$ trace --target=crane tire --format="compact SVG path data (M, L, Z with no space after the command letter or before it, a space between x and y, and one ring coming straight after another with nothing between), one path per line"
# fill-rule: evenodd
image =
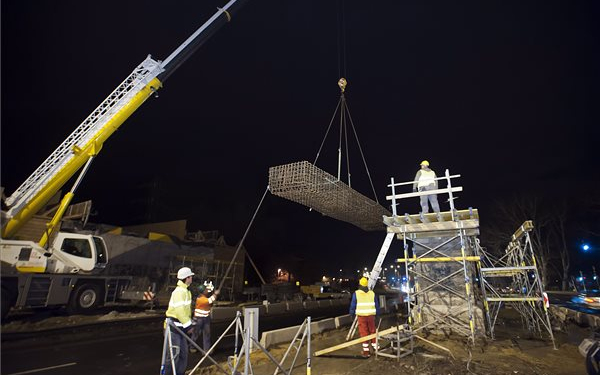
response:
M100 287L95 284L89 283L87 284L83 284L78 286L75 290L71 296L69 303L67 307L68 312L73 313L87 313L92 311L96 309L100 303Z

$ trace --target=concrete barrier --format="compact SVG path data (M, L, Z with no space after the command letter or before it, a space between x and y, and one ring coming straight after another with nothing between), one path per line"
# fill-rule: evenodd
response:
M311 333L313 334L317 334L326 331L336 329L335 318L327 318L329 319L325 319L311 323Z
M266 310L269 315L285 314L287 310L287 304L285 303L275 303L271 304L268 304Z
M213 307L211 310L211 319L215 321L232 321L236 316L236 314L238 310L238 308L234 307Z
M600 316L585 313L569 309L565 307L551 305L549 309L550 314L556 319L561 322L565 322L572 321L577 324L585 327L588 326L592 328L600 328Z
M352 324L352 320L351 315L347 314L349 315L345 315L334 318L335 319L335 323L336 329L339 329L340 327L347 326Z
M287 302L286 304L288 312L289 311L297 311L302 310L304 309L304 305L303 302Z
M315 309L319 308L319 302L317 301L305 301L304 304L304 308L308 310L311 309Z
M300 325L269 331L263 332L260 341L261 345L268 349L271 346L283 343L290 343L300 328ZM330 318L311 323L311 334L318 334L328 330L336 329L336 318Z
M319 307L324 308L328 308L332 306L332 300L320 300L318 301Z

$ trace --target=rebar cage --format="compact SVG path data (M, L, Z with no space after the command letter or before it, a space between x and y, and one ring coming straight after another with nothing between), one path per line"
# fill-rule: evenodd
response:
M353 189L332 175L320 169L307 161L302 161L269 168L269 184L271 192L275 195L306 206L332 218L352 224L366 231L384 230L383 216L391 213L378 203Z

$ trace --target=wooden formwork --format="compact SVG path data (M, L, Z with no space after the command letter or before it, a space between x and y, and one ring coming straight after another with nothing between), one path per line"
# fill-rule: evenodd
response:
M306 206L335 219L347 222L367 231L378 230L384 230L383 215L389 216L390 212L373 200L364 196L330 174L320 169L307 161L302 161L269 168L269 181L270 189L273 194Z

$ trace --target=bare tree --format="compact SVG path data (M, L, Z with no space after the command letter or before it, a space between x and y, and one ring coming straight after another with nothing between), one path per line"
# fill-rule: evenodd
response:
M571 262L566 234L566 225L568 218L567 205L565 201L562 201L555 206L555 211L552 220L552 229L557 238L557 246L562 266L561 289L563 291L567 289L569 281L570 262Z
M552 255L550 246L552 233L550 229L553 215L549 212L548 207L543 205L541 201L538 197L532 197L520 196L503 203L497 204L496 211L499 215L497 219L500 223L493 227L492 232L488 237L491 242L490 246L499 250L498 246L501 242L506 247L515 229L524 222L528 220L533 221L534 228L531 234L532 245L535 256L544 288L547 286L549 271L549 266Z

